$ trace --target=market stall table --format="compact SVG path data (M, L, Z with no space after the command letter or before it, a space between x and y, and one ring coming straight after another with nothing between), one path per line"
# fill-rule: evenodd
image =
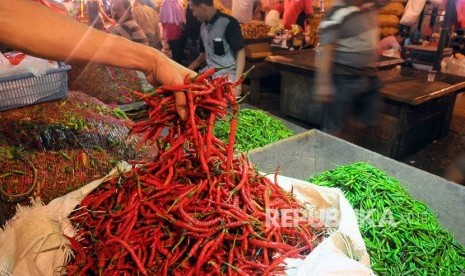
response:
M384 105L381 118L378 126L372 129L363 131L348 129L344 130L355 140L352 142L393 158L400 158L447 134L451 119L457 93L465 91L465 78L444 74L438 74L433 81L428 81L428 72L407 67L397 66L399 59L393 59L385 58L378 63L383 86L380 92L384 100ZM266 60L275 66L281 72L281 88L280 109L286 115L314 125L321 125L322 119L322 105L313 100L313 96L315 77L315 52L308 52L285 56L270 56Z
M266 58L257 58L247 57L246 60L245 71L249 69L253 66L255 66L254 70L247 76L250 82L250 92L249 99L250 103L260 103L260 80L264 78L271 77L279 77L279 72L276 67L271 64L264 59ZM288 49L273 47L271 47L271 53L274 55L284 55L282 56L295 55L305 53L312 51L311 47L292 51Z

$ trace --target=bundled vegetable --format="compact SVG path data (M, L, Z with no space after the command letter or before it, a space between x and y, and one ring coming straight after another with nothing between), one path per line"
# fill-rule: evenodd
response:
M77 226L78 234L70 240L77 257L67 267L69 275L97 273L108 275L116 273L152 275L205 275L210 274L261 275L283 270L282 262L288 257L303 258L319 243L324 235L324 227L314 229L305 221L300 221L296 227L285 228L266 222L266 209L299 209L304 207L274 183L256 172L243 155L235 156L233 149L237 124L238 105L235 100L233 84L225 76L210 80L206 78L215 71L210 70L181 86L163 86L151 95L142 95L150 107L148 120L133 125L132 133L146 133L144 142L156 148L157 154L153 160L137 162L132 171L103 184L83 200L80 209L75 212L72 222ZM232 105L231 127L228 144L212 135L216 118L226 116L228 104ZM188 121L184 123L179 120L175 111L172 91L186 91L190 113Z
M435 216L425 204L412 198L397 180L388 176L383 172L365 163L357 163L340 167L309 179L310 182L320 185L341 188L354 209L359 209L361 221L359 221L360 229L366 244L374 272L380 275L402 275L421 272L422 275L463 275L465 271L465 248L457 243L449 232L440 226Z
M259 110L246 109L244 110L240 110L238 114L238 120L236 132L236 140L235 149L239 151L243 152L269 144L291 136L293 133L284 126L282 122L270 116ZM225 120L220 120L215 124L214 135L226 143L228 139L230 131L229 117Z

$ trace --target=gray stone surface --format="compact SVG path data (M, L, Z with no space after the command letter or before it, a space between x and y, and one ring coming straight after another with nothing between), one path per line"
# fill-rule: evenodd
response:
M317 130L310 130L249 152L249 158L261 171L273 173L278 166L282 175L304 180L315 174L344 165L362 161L366 162L386 172L391 176L399 180L402 185L408 189L413 197L426 203L437 216L442 226L450 231L461 245L465 245L465 187L446 180L440 177L399 162L342 140Z

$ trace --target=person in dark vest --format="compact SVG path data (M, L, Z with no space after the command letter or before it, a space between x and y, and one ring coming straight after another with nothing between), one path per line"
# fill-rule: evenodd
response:
M197 69L205 60L207 65L203 70L210 68L224 68L213 75L214 77L225 74L229 74L232 81L238 80L241 76L243 72L245 64L245 60L244 41L239 23L234 17L222 13L214 7L213 0L189 0L189 6L194 16L198 18L202 23L200 33L202 42L201 53L198 57L189 67L191 69ZM240 86L236 86L236 97L240 97L241 91Z

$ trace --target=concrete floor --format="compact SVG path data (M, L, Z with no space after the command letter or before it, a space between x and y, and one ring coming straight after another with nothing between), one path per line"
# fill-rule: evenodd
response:
M439 140L434 141L422 149L399 160L398 161L442 177L444 177L445 172L455 159L465 154L465 93L458 95L450 130L446 137ZM316 126L307 124L304 122L288 117L280 112L279 101L279 83L272 83L276 80L268 80L261 85L263 87L259 104L252 104L256 107L267 111L276 116L284 119L306 129L319 128ZM244 90L248 90L246 86Z
M435 141L426 147L415 153L408 156L400 161L429 172L441 176L443 176L448 166L450 166L453 161L460 156L465 155L465 94L463 93L458 95L449 132L446 137Z

